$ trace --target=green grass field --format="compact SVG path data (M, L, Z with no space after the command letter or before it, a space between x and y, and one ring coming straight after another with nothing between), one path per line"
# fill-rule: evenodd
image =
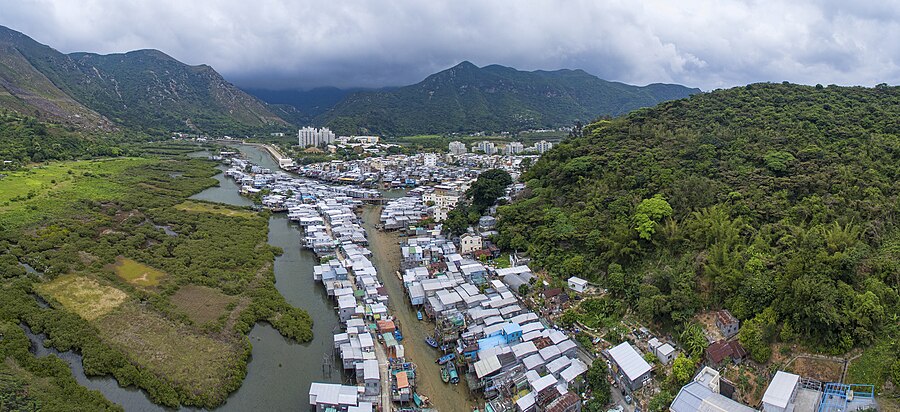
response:
M129 297L126 293L113 287L99 284L96 280L84 276L72 275L63 275L50 282L40 284L35 288L43 295L51 297L63 305L66 309L75 313L87 320L93 320L105 315L115 309Z
M73 202L90 199L98 201L119 199L124 196L128 188L110 178L119 174L128 168L154 162L154 160L137 158L117 158L117 159L64 162L56 162L22 171L4 172L6 176L0 179L0 225L8 227L21 227L65 212Z
M151 267L127 258L119 257L114 265L115 274L132 284L143 286L156 286L160 284L161 279L165 277L165 273Z
M219 214L231 217L239 217L250 218L256 215L254 212L248 210L234 209L223 206L205 203L190 201L186 201L175 206L176 209L189 212L202 213L212 213Z
M870 347L865 349L864 353L849 365L847 379L848 383L867 384L875 385L876 391L880 391L889 376L891 368L899 355L892 350L892 343L890 338L882 338Z

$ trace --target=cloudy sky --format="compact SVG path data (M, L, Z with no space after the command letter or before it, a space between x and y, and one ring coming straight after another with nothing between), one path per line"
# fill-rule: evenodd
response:
M497 63L525 70L579 68L602 78L636 84L674 82L708 90L762 81L855 85L898 84L900 73L900 2L828 0L752 1L724 0L591 1L389 0L0 0L0 23L64 52L84 51L110 53L155 47L188 64L209 64L237 85L274 88L306 88L319 86L372 87L415 83L432 73L467 59L480 66Z

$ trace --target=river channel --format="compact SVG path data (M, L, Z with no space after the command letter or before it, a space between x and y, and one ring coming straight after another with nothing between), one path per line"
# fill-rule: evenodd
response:
M338 361L332 371L323 368L323 358L332 356L333 331L340 325L333 303L328 299L323 288L312 279L312 268L318 261L313 253L300 247L301 231L283 214L273 214L269 221L268 243L283 249L284 253L275 259L274 270L277 288L290 304L308 311L314 322L314 339L311 343L299 344L284 338L268 324L257 324L248 335L253 347L247 375L241 387L229 396L227 402L214 411L289 411L308 410L308 392L311 382L341 382L344 378ZM389 292L391 310L401 321L407 354L418 366L418 392L432 399L433 407L441 411L469 411L475 402L463 383L456 385L443 384L435 359L439 354L424 343L424 338L433 331L433 324L417 321L415 312L406 299L403 285L395 275L400 262L397 234L378 231L375 227L379 220L380 206L367 206L364 210L364 224L373 254L372 261ZM173 410L152 403L146 393L133 387L123 388L111 377L89 377L84 374L81 355L71 352L61 352L41 346L44 336L34 334L26 328L38 356L56 355L68 363L76 380L83 386L100 391L108 399L130 412L164 412ZM191 197L196 199L248 207L254 203L239 195L237 184L220 173L214 177L220 183ZM278 166L269 154L261 147L242 145L237 147L246 159L260 166L276 170ZM383 192L386 198L403 196L403 191ZM181 408L177 411L199 411L194 408ZM192 155L205 157L209 153L199 152ZM217 166L224 172L226 166Z

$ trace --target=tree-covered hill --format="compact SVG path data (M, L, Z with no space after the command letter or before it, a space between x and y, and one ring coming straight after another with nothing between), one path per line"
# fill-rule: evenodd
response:
M489 131L511 131L568 126L577 121L587 122L605 115L616 116L638 108L654 105L665 100L687 97L701 91L678 85L657 84L641 87L602 80L581 70L536 71L528 72L497 65L491 65L480 68L469 62L463 62L458 65L430 76L419 83L401 88L357 92L349 95L332 109L316 118L316 122L326 124L341 133L352 134L376 133L394 135Z
M207 133L237 133L268 127L287 126L286 122L270 111L266 105L226 81L212 68L205 65L189 66L157 50L141 50L120 54L101 55L89 53L63 54L16 31L0 26L0 93L0 106L29 115L38 115L49 120L75 124L81 126L85 124L104 125L110 122L130 128L153 132L186 131L201 131Z
M900 277L900 88L880 85L876 88L755 84L668 102L610 121L601 121L586 127L583 136L567 139L545 155L524 175L529 191L522 199L499 210L500 243L507 248L529 251L536 263L558 277L582 276L602 284L646 319L679 326L700 310L726 307L743 321L741 339L758 361L768 359L767 343L775 339L789 341L797 338L814 347L839 352L870 343L887 329L898 325Z

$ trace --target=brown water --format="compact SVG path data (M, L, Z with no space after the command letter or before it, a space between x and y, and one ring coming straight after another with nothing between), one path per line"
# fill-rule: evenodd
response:
M426 344L424 339L433 334L434 324L417 320L416 311L409 302L402 283L394 273L400 268L401 257L397 234L393 232L381 232L374 227L380 220L381 206L364 206L362 217L364 221L363 226L368 236L369 248L373 252L372 260L390 296L389 306L391 313L399 318L404 338L402 342L406 351L406 357L417 364L417 392L430 398L433 407L441 411L470 411L477 401L470 394L463 378L458 385L445 384L440 377L440 366L433 361L442 354Z

